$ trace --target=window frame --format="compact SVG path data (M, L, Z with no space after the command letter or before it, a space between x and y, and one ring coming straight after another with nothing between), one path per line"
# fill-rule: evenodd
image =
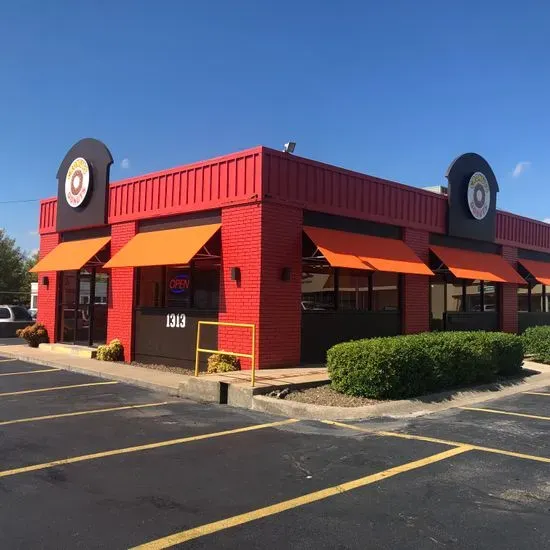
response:
M135 288L134 307L136 310L147 309L180 309L190 311L219 312L220 308L221 280L222 272L221 265L216 267L218 274L218 288L217 292L218 298L218 305L214 308L197 308L195 304L195 291L196 293L195 282L199 279L200 268L197 268L196 261L192 260L187 268L181 268L182 270L187 269L189 273L191 291L188 305L168 304L168 273L170 268L175 268L175 266L145 266L136 268L135 273ZM141 284L141 274L143 269L147 269L150 267L161 267L161 285L159 289L158 305L144 305L140 304Z
M549 294L549 285L547 285L540 283L535 279L529 278L527 285L518 285L517 289L516 298L517 298L516 302L517 312L520 313L549 313L548 309L547 297ZM533 311L532 292L533 288L539 285L539 283L542 287L542 293L540 297L542 306L541 305L542 309L539 311ZM528 302L528 307L527 311L521 310L519 308L519 297L520 295L519 290L527 286L527 296Z
M388 312L374 308L374 302L373 285L374 273L390 273L396 276L397 304L397 309L389 311L392 313L401 313L403 308L402 303L403 296L402 291L402 274L394 272L385 272L370 270L358 270L335 267L328 265L322 265L327 268L334 278L334 289L332 290L334 306L327 309L310 311L302 308L302 312L309 314L316 313L327 313L338 312L355 314L363 312L380 313L384 314ZM358 275L360 271L362 276L367 276L367 282L368 286L367 295L367 309L342 309L341 305L340 284L342 275L349 273L352 275ZM318 266L311 265L306 262L302 262L302 274L311 272L313 268ZM300 304L305 301L303 292L301 293Z
M501 306L500 283L496 282L474 279L455 278L451 273L436 273L435 277L430 277L430 284L439 284L443 283L444 287L444 314L451 313L485 313L500 312ZM448 285L454 285L462 288L462 297L460 310L448 310ZM474 286L474 281L478 281L479 289L478 295L480 299L480 310L478 311L467 307L468 298L467 287L470 285ZM495 310L485 311L486 300L486 286L495 286ZM430 289L430 316L432 311L431 296L431 286Z

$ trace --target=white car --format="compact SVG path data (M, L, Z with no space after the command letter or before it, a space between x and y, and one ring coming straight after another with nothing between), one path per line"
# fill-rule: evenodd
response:
M34 322L31 316L25 307L16 305L0 305L0 338L11 338L16 336L16 330L30 325Z

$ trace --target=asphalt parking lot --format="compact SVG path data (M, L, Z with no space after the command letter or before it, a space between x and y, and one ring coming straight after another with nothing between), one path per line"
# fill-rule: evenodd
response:
M188 548L327 549L550 548L550 389L483 403L481 410L457 409L412 420L384 420L350 424L289 420L231 408L200 404L117 383L4 358L0 357L0 548Z

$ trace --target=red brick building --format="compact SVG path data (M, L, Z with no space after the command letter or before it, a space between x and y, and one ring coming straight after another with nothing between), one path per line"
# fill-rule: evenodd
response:
M497 210L498 183L488 163L476 154L463 155L450 164L447 189L422 190L262 147L109 184L110 153L102 143L87 139L76 144L65 157L58 173L58 196L40 202L40 245L38 319L47 326L51 341L93 345L118 337L124 344L126 359L191 366L194 358L197 322L202 319L255 324L257 328L256 352L260 368L321 362L328 347L340 341L365 337L435 330L485 329L518 332L530 325L550 323L550 309L546 284L550 284L550 225ZM250 331L238 328L208 327L202 345L250 353Z

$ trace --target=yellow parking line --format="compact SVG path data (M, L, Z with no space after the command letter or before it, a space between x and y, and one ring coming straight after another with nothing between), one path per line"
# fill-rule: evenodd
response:
M532 395L549 396L550 396L550 393L540 392L522 392L525 394Z
M330 487L295 498L279 502L275 504L183 531L137 546L132 550L160 550L227 529L281 513L285 511L330 498L352 490L358 489L385 479L444 460L471 450L470 446L465 445L429 456L425 458L387 469L383 471Z
M325 420L321 422L328 424L350 429L377 436L392 437L403 439L423 441L458 447L466 445L470 446L472 450L480 451L508 456L545 463L550 463L550 458L543 457L499 449L480 446L472 444L417 435L394 432L380 431L373 431L356 425L343 423L334 421Z
M520 413L499 410L483 408L467 407L457 407L463 410L467 410L471 411L482 412L497 414L507 415L527 418L540 420L544 420L549 421L550 417L546 416L530 415L532 414Z
M57 372L61 370L60 368L49 368L47 369L36 370L26 371L14 372L4 373L0 373L0 377L11 376L23 375L32 374L44 373L53 372Z
M11 392L4 393L0 393L0 397L28 394L61 390L85 387L104 385L111 385L119 383L115 381L108 381L106 382L99 382L80 384L62 386L27 390Z
M291 424L299 421L295 419L289 419L265 424L249 426L235 429L169 440L136 446L116 449L105 451L63 459L55 460L50 462L31 465L4 471L0 471L0 478L41 470L54 467L103 458L165 447L230 435Z
M98 414L102 413L126 410L161 406L175 403L173 400L164 402L141 404L129 405L109 408L88 410L75 412L57 414L34 417L23 418L5 421L0 421L0 426L38 421L55 419L78 416Z

